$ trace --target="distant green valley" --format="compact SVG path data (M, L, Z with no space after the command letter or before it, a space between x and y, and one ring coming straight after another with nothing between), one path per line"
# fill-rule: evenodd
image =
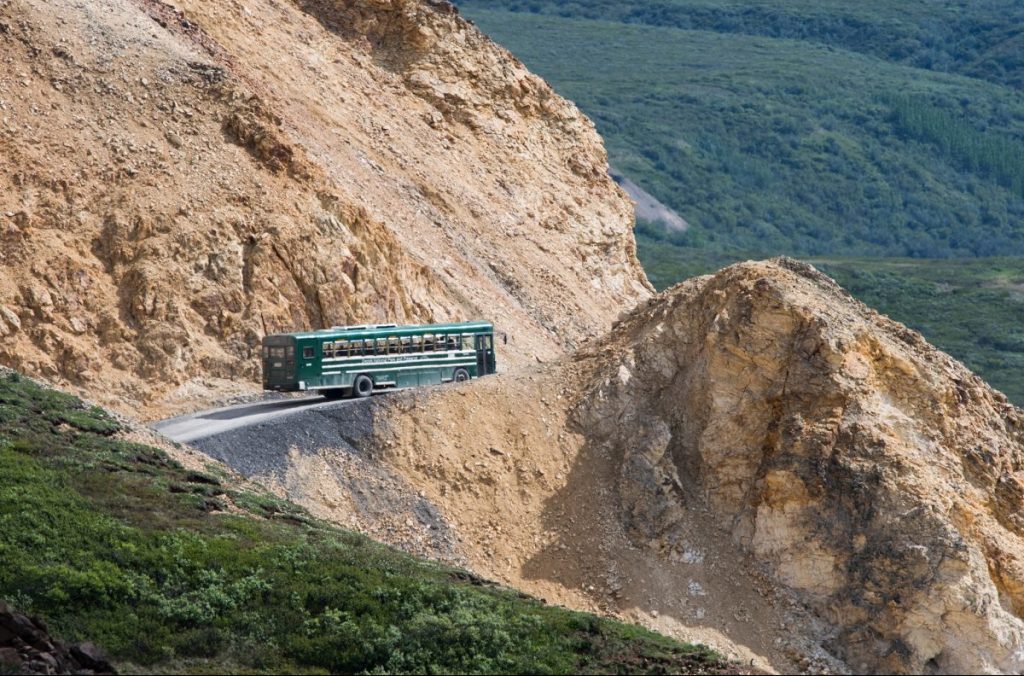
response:
M757 250L766 254L942 257L1024 254L1024 94L1012 87L953 74L920 69L814 41L484 9L472 2L465 5L470 16L591 116L607 142L613 165L686 219L692 228L675 236L674 244L726 252ZM602 2L576 2L564 7L605 6Z
M815 261L868 304L913 327L1024 405L1024 301L1018 287L996 279L1022 277L1024 242L1024 6L1018 2L891 2L680 0L460 0L460 10L590 115L605 139L613 166L688 222L684 231L642 221L637 228L641 261L659 288L736 260L785 254ZM911 259L898 266L884 262L888 258Z

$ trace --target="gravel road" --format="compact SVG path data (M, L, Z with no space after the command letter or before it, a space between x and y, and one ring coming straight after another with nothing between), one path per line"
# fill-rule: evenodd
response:
M376 450L373 436L375 410L383 398L380 394L368 399L330 401L318 396L240 404L160 421L152 426L161 434L180 443L185 443L310 510L314 514L363 531L371 536L412 553L442 559L461 566L465 562L458 552L459 539L437 508L384 462Z
M304 410L337 407L359 403L354 400L331 401L315 395L296 399L280 399L235 405L195 413L160 421L153 426L157 431L173 441L181 443L189 443L240 428L254 425L258 426L272 419L296 413Z

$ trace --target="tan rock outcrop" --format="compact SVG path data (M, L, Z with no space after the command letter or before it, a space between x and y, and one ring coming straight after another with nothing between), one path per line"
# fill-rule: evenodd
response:
M186 0L91 0L84 2L13 0L0 5L0 302L4 309L0 363L74 387L105 404L152 413L180 405L198 405L197 396L258 386L256 348L263 333L366 321L412 322L487 316L529 352L551 357L605 328L620 309L650 294L634 254L631 205L606 175L606 155L590 122L443 2L400 1L211 3Z
M810 647L818 644L857 673L1019 673L1024 667L1024 529L1024 414L952 358L928 345L919 334L874 313L809 266L782 260L738 265L672 288L623 319L608 337L585 345L571 360L520 376L382 402L377 449L458 524L479 571L569 604L625 613L663 630L723 645L706 634L708 626L782 670L834 668ZM787 615L792 601L810 611L810 616Z
M1024 476L1024 415L958 363L927 344L918 334L871 312L809 266L786 262L738 266L679 287L626 322L616 334L615 359L601 368L621 375L598 384L576 413L591 442L624 454L623 505L631 515L644 508L634 531L639 538L666 537L685 516L679 508L706 505L720 527L837 628L834 649L856 670L914 672L1016 672L1024 668L1024 627L1020 615L1024 534L1017 519L1023 506L1018 489Z

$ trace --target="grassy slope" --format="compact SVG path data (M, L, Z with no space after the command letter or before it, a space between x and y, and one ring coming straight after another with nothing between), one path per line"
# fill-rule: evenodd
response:
M713 654L633 627L549 606L446 567L413 558L314 519L292 504L236 488L222 477L187 471L159 450L117 439L119 424L102 411L14 375L0 377L0 595L25 611L45 616L54 632L73 641L90 640L102 645L120 666L150 671L385 672L664 672L716 670L723 666Z

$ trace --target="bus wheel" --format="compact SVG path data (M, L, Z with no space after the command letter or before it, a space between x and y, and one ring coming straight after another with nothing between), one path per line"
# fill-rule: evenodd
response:
M354 380L352 388L353 397L358 398L364 398L369 396L372 394L373 386L373 381L369 376L363 375L359 375Z
M453 377L453 381L457 383L461 383L470 380L470 376L469 372L465 369L459 368L454 371Z

